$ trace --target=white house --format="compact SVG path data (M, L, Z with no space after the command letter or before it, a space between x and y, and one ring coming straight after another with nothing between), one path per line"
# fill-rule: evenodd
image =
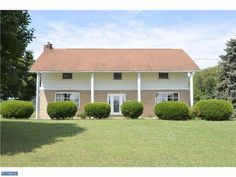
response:
M56 49L51 46L53 45L49 43L44 46L44 51L34 63L30 71L37 73L36 108L36 118L49 118L46 109L49 102L57 101L72 100L77 104L79 111L83 111L84 104L91 102L106 102L110 104L111 108L111 115L121 115L121 111L120 107L124 101L131 100L137 100L143 103L144 107L143 116L154 116L154 107L156 103L163 101L182 101L193 106L193 73L199 69L190 57L181 49Z

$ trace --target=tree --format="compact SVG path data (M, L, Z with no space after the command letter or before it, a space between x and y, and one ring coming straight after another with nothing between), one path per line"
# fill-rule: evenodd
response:
M203 99L211 99L216 97L216 87L218 79L218 67L210 67L212 68L207 68L198 72L195 74L194 75L194 98L195 102L200 100Z
M218 94L218 98L223 99L225 99L231 101L234 107L236 113L236 39L229 39L231 40L226 43L226 47L225 51L226 53L225 55L221 55L220 57L222 61L219 64L219 75Z
M0 48L1 52L1 99L8 99L9 97L13 97L19 99L30 100L34 95L35 91L31 91L35 88L35 75L28 73L30 65L33 63L32 53L26 50L27 45L32 41L33 37L33 29L30 29L29 26L31 20L29 15L27 11L21 11L1 11L1 18L0 22L1 26L1 44Z

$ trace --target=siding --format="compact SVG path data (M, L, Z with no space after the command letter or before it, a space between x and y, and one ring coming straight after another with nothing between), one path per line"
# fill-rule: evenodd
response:
M41 90L90 90L90 73L73 73L73 79L62 79L62 73L43 73L41 76ZM188 90L189 88L189 79L186 73L169 73L169 79L158 79L158 73L141 73L141 89L144 90ZM137 90L137 73L122 73L122 80L113 80L113 73L95 73L95 90Z
M87 73L73 73L73 78L71 79L62 79L62 74L60 73L43 73L41 76L41 89L44 90L90 90L90 75Z
M143 73L141 76L141 89L144 90L172 90L176 89L181 90L188 90L189 88L189 79L187 75L187 73L169 73L169 79L159 79L158 77L158 73Z

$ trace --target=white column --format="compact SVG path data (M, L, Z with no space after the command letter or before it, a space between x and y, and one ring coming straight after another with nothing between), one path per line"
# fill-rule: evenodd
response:
M137 73L137 87L138 97L138 101L141 102L141 73Z
M94 103L94 73L91 73L91 103Z
M39 107L40 103L39 96L40 80L40 73L37 73L36 84L36 119L40 118L39 117Z
M193 85L193 77L194 73L190 73L190 106L193 106L194 104L194 98Z

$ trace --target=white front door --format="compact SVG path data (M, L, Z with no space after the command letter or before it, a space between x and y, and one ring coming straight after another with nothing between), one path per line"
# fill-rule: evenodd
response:
M125 99L125 94L108 94L108 104L110 105L111 109L111 115L120 115L121 113L121 106L125 101L126 97Z

